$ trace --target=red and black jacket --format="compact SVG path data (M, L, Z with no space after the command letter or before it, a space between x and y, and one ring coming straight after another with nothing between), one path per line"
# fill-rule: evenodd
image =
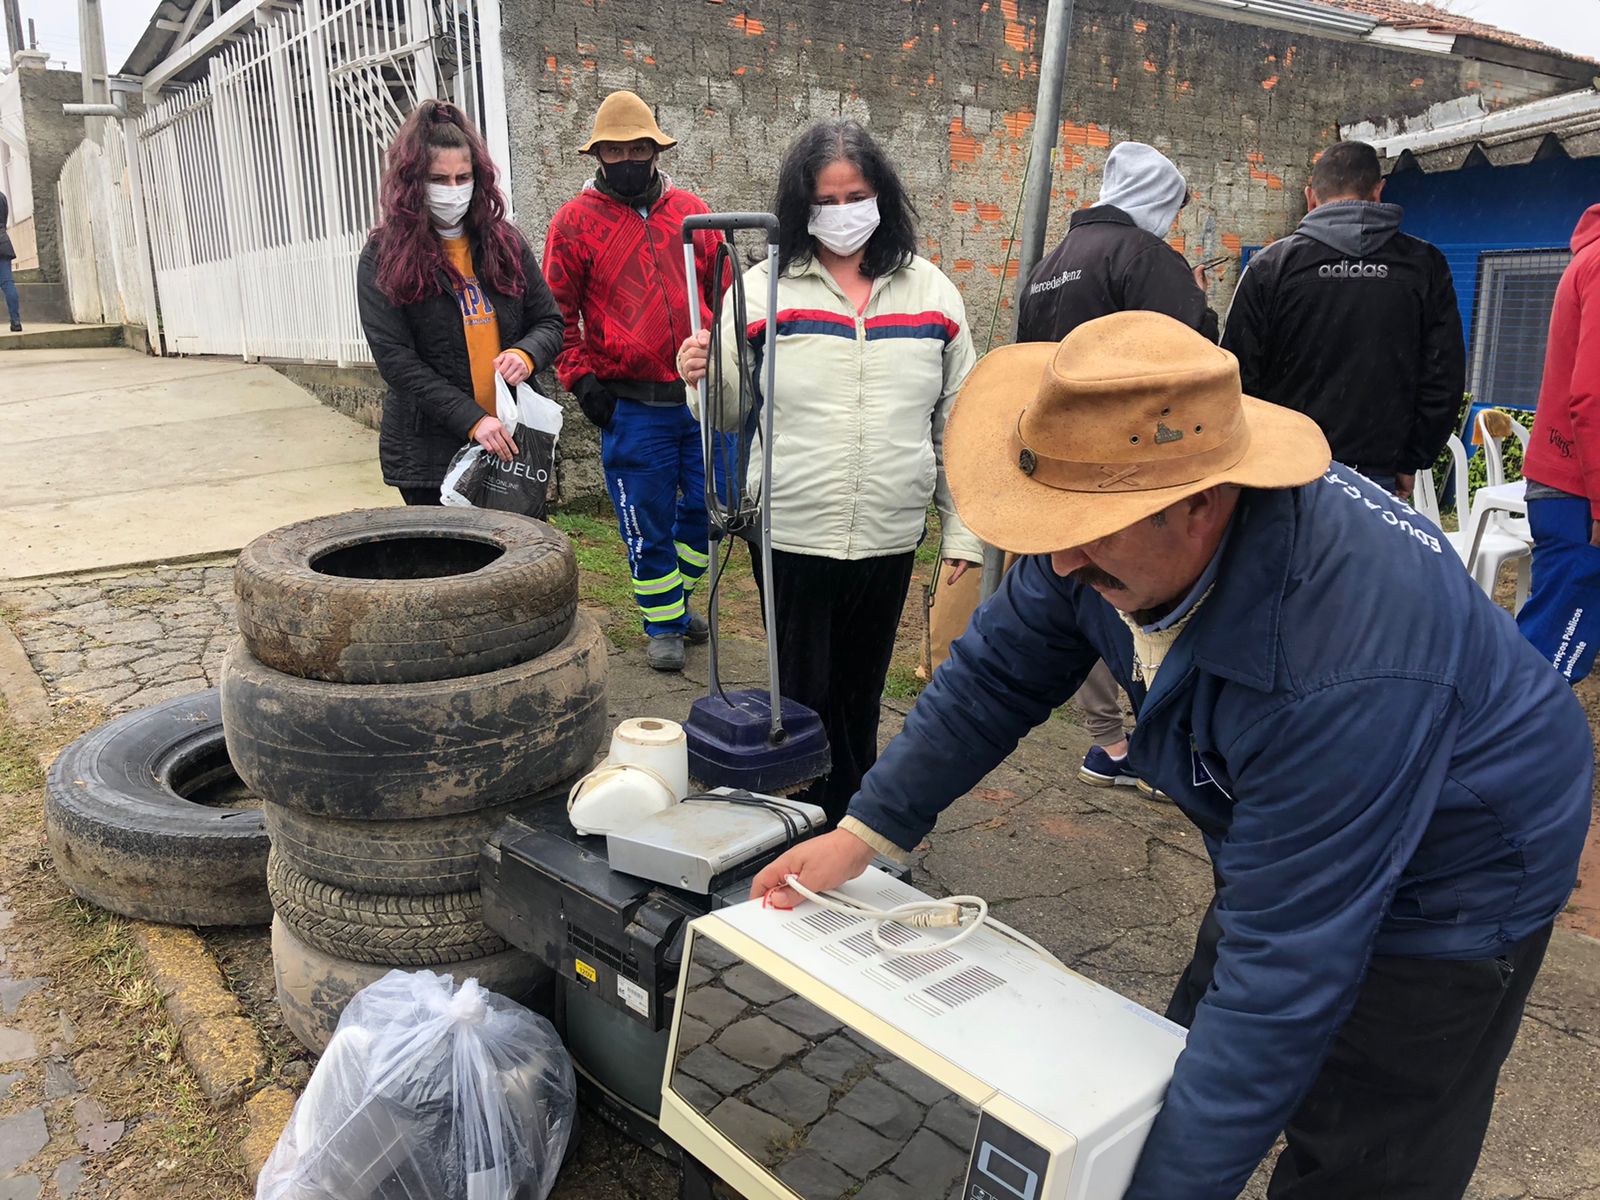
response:
M691 331L681 229L685 217L710 211L696 195L664 183L662 194L643 217L637 208L602 193L591 184L556 212L549 227L544 258L545 276L565 319L563 346L555 361L561 386L575 391L583 377L593 374L601 383L623 380L649 384L677 382L676 351ZM713 259L721 234L709 233L696 236L702 327L709 325Z

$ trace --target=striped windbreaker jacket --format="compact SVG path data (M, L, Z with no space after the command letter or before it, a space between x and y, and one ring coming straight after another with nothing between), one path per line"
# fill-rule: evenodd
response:
M941 438L948 411L975 360L963 302L955 286L936 266L918 255L906 266L874 281L865 311L858 315L823 267L816 262L791 267L779 280L772 480L769 488L775 549L839 559L861 559L913 551L922 537L928 500L936 499L943 526L943 556L978 562L982 546L956 515L944 479ZM764 261L745 273L748 324L743 333L759 367L767 320L768 266ZM710 401L719 429L737 426L732 305L722 315L725 390ZM759 454L752 452L751 488L761 490Z

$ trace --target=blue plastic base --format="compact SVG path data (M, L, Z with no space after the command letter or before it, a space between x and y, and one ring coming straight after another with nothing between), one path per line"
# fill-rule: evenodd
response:
M780 711L785 739L776 745L770 741L770 693L754 689L725 692L725 697L703 697L695 701L685 728L690 776L707 787L728 786L769 793L798 787L827 774L831 765L829 744L819 717L810 709L789 699L782 699Z

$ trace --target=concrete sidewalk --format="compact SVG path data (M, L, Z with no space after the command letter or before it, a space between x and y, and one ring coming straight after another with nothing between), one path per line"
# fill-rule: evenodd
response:
M0 359L0 528L7 529L7 552L0 561L0 580L186 558L234 550L264 531L311 516L398 503L397 493L383 485L377 463L377 437L372 431L324 407L311 395L266 366L221 359L150 358L125 349L11 351Z

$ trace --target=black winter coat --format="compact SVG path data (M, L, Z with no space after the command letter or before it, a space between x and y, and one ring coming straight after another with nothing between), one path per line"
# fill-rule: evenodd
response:
M1461 321L1449 266L1437 247L1398 231L1402 212L1397 206L1365 201L1336 201L1314 208L1293 233L1255 254L1241 279L1227 317L1223 346L1238 357L1245 393L1308 414L1323 429L1336 461L1374 473L1412 473L1433 464L1459 416L1465 384L1465 356Z
M383 479L392 487L438 488L455 453L468 442L473 426L486 414L475 401L461 309L447 274L441 269L438 278L441 290L412 304L396 307L377 286L377 248L370 238L357 265L357 296L362 325L378 369L389 389L384 402L379 448ZM551 365L562 345L564 322L532 250L519 232L526 283L521 296L506 296L488 287L479 268L477 246L473 247L474 270L496 313L502 349L525 350L537 371Z
M1067 237L1042 261L1031 276L1021 304L1017 341L1058 341L1081 324L1114 313L1131 310L1156 311L1176 318L1215 342L1219 325L1183 256L1158 237L1136 226L1130 216L1112 205L1098 205L1072 213Z

